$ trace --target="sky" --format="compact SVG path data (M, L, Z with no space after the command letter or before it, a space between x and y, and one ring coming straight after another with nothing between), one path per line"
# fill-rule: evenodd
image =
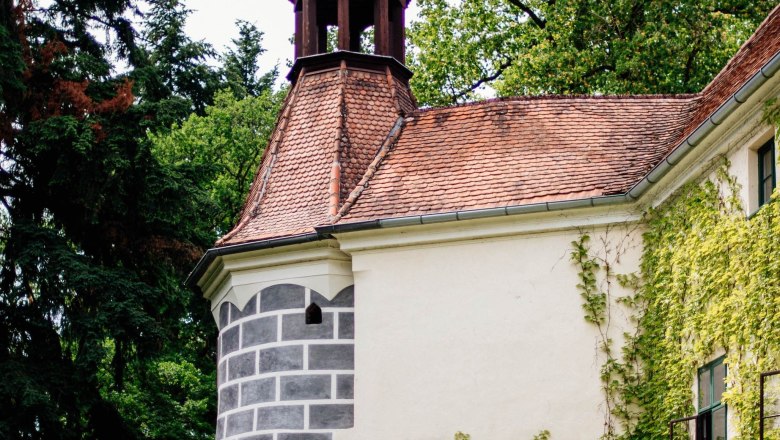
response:
M263 46L267 51L261 58L261 72L269 71L276 64L280 65L281 82L288 72L287 63L293 59L293 47L290 40L294 32L294 19L292 3L288 0L185 0L184 5L193 11L188 20L185 30L193 40L204 40L212 45L218 52L222 52L238 34L235 20L240 19L253 23L264 33ZM407 23L415 19L418 9L413 0L407 10Z

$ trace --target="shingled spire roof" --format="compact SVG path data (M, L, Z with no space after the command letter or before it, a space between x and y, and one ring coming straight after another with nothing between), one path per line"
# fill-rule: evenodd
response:
M780 5L769 16L726 66L700 94L668 96L548 96L501 99L451 107L417 110L407 84L408 72L391 58L342 52L299 59L293 72L296 80L265 155L239 224L217 244L221 246L315 232L317 226L417 215L624 194L635 185L749 81L755 75L773 76L775 71L761 73L762 67L780 55ZM315 59L337 63L331 68L308 72L305 65Z
M328 223L334 219L346 199L365 173L376 153L403 115L413 110L414 106L408 83L410 73L392 58L346 52L339 52L302 60L296 67L297 78L287 98L245 205L239 224L217 244L222 245L311 232L313 226Z

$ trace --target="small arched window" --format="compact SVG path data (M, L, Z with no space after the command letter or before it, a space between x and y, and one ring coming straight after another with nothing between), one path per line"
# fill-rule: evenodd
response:
M322 312L320 307L316 303L312 303L306 308L305 315L305 322L308 326L308 324L322 324Z

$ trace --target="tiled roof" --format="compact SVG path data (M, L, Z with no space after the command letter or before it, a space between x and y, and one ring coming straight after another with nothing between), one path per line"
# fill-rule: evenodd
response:
M246 202L239 224L216 244L220 246L278 237L296 235L312 231L313 226L329 223L339 210L374 158L378 148L401 114L413 110L411 94L407 84L392 75L389 68L373 71L357 68L350 68L343 62L340 67L308 73L302 72L288 97Z
M416 112L410 116L399 140L359 199L341 222L523 204L623 193L646 173L665 154L687 125L695 102L691 96L605 97L547 97L492 100L493 101Z
M780 10L778 6L705 90L698 94L670 96L549 96L500 99L445 108L417 110L404 76L399 79L398 68L366 69L367 58L358 66L327 67L345 55L320 55L326 62L317 71L305 72L315 59L301 59L292 72L298 74L237 226L217 244L221 246L313 232L315 226L396 217L567 200L626 193L780 50ZM396 130L399 114L405 117L402 131Z

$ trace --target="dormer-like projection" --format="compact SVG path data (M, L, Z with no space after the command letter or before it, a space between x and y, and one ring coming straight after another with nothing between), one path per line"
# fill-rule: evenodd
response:
M401 63L405 63L405 10L410 0L290 0L295 6L296 27L295 36L295 58L327 53L328 26L336 26L338 30L337 50L360 52L361 34L370 27L374 27L374 54L393 57Z

